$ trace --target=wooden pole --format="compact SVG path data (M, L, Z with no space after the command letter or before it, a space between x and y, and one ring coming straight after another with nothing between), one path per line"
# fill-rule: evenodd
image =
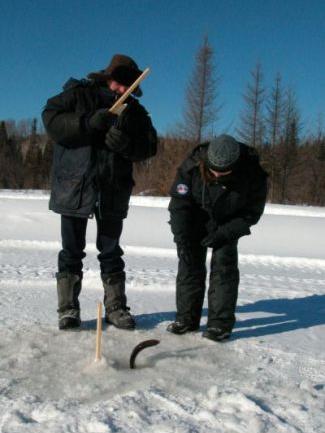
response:
M119 108L124 102L127 98L140 83L148 74L150 72L150 68L146 68L142 73L133 83L126 91L114 104L108 111L114 114L118 114L119 112Z
M96 343L96 353L95 362L100 361L101 359L101 349L102 329L102 303L100 302L98 302L97 307L97 324Z

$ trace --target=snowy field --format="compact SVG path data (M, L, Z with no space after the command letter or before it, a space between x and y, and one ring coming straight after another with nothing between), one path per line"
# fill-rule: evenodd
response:
M104 326L102 362L95 363L95 329L96 303L103 298L95 246L95 221L89 221L87 255L85 260L83 290L80 297L83 323L81 332L58 332L57 325L55 275L57 253L60 247L59 216L47 210L48 196L42 192L1 190L0 196L0 433L104 433L108 432L147 433L269 433L325 433L325 209L288 206L268 206L260 224L253 228L251 236L239 241L241 279L236 326L230 341L219 344L201 338L201 332L183 336L173 336L164 330L175 314L175 280L177 265L176 255L168 225L167 199L133 197L122 240L126 262L128 299L138 325L134 333ZM138 355L136 370L129 370L129 356L134 346L141 341L152 338L160 339L160 345L145 350ZM206 322L206 310L201 324L203 329Z

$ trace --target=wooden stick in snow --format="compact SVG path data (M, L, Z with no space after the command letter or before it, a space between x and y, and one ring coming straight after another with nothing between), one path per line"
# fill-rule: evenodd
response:
M96 342L96 353L95 362L100 361L101 359L101 350L102 330L102 303L100 302L98 302L97 307L97 323Z

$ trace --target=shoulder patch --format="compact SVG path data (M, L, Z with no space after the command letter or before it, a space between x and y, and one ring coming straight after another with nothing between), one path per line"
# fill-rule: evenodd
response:
M177 193L181 195L185 195L189 192L189 188L186 184L180 183L181 184L177 184L176 189Z

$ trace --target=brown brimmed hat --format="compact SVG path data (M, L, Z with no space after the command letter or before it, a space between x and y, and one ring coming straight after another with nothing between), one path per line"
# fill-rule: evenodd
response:
M139 69L136 63L131 57L121 54L115 54L112 58L109 64L106 69L95 72L88 74L88 78L100 81L105 81L112 79L125 86L129 86L144 72ZM142 96L142 91L139 86L131 93L138 97Z

